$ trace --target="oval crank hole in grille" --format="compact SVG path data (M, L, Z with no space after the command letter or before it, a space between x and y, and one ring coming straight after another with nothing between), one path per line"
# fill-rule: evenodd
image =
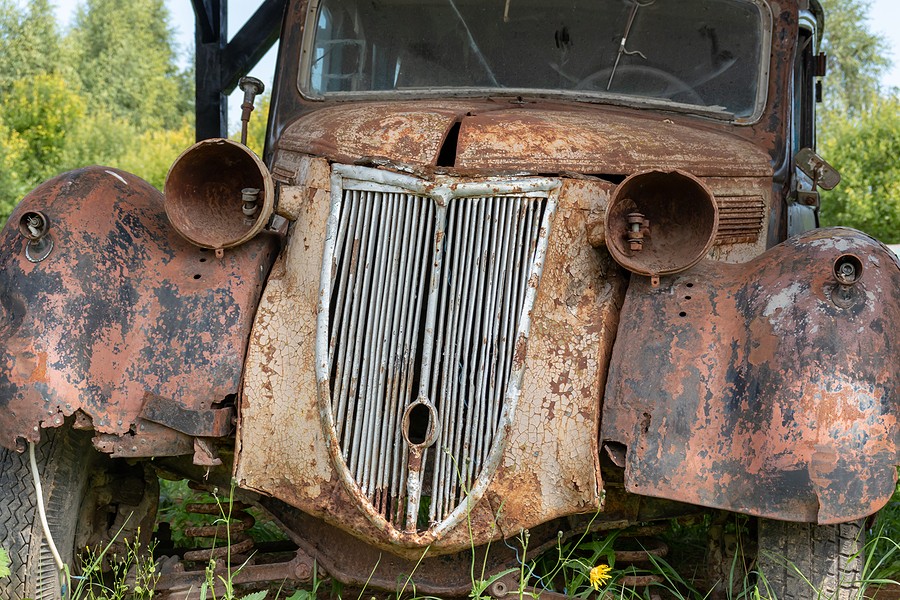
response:
M436 412L433 406L420 400L413 403L406 409L403 421L403 433L406 440L411 446L427 446L434 442L435 436L434 428L437 421L437 417Z

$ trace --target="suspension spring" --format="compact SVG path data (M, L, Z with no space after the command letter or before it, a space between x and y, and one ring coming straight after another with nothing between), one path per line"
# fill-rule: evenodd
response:
M194 538L210 538L213 546L184 552L184 560L189 561L201 562L229 557L234 564L246 561L254 547L254 541L247 532L255 523L254 517L246 510L249 506L237 501L229 503L201 503L189 504L184 508L188 513L218 516L213 525L187 527L183 530L186 536Z
M657 532L645 531L636 532L631 535L625 534L622 538L631 538L638 548L625 550L615 550L617 569L621 565L644 569L651 567L655 558L663 558L669 553L669 547L665 542L655 537L647 537ZM639 575L635 574L622 577L621 582L624 586L637 587L643 587L656 583L660 583L664 580L659 575L653 574Z

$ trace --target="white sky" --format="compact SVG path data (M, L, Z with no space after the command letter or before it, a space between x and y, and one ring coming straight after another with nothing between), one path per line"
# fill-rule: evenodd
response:
M871 10L869 24L872 30L884 36L891 49L890 58L893 62L893 67L885 75L882 82L885 86L900 88L900 2L896 0L871 0ZM186 62L190 55L189 51L193 44L194 16L190 0L165 0L172 16L171 26L176 30L182 63ZM256 0L230 0L229 5L229 20L228 27L229 35L235 34L260 3ZM263 80L269 90L271 86L275 61L274 47L250 74ZM58 18L63 27L67 26L80 0L54 0L57 10ZM237 91L229 98L229 131L236 130L240 123L240 112L241 92Z

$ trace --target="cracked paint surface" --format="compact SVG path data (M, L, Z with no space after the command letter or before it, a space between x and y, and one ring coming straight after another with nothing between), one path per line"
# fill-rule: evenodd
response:
M481 498L471 504L471 530L465 521L446 531L401 532L367 514L365 498L341 480L334 465L342 459L323 434L322 404L317 397L315 367L315 330L328 203L311 201L330 185L323 176L318 182L310 182L289 245L273 271L258 311L249 353L239 431L239 454L236 474L241 485L267 493L377 546L411 558L430 544L432 553L444 554L505 537L561 516L598 510L601 488L596 444L600 397L625 286L624 277L605 252L600 254L586 243L586 223L591 212L601 212L613 185L599 181L565 181L551 230L545 265L532 316L532 332L515 368L524 368L523 388L507 425L507 439L497 471Z

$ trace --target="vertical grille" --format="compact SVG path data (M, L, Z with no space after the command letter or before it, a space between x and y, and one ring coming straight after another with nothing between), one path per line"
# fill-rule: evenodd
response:
M331 262L327 365L334 432L348 473L373 508L397 529L421 529L446 518L463 501L485 464L499 427L512 365L514 347L542 227L546 227L547 200L546 196L515 196L452 198L445 204L415 193L344 189L331 233L334 237L334 254ZM434 405L439 434L435 443L425 451L421 472L422 496L416 511L419 523L408 523L407 486L409 447L401 430L405 409L424 396ZM415 420L429 411L413 412L408 433L412 440L426 424ZM425 323L430 305L435 318L431 328Z
M498 426L511 366L516 336L546 201L523 198L481 198L452 202L448 216L448 246L445 251L435 343L437 359L430 377L430 397L435 399L441 423L441 434L432 451L431 501L428 512L430 522L441 521L462 501L484 465Z
M415 363L420 327L426 301L425 286L429 274L421 266L429 264L433 250L435 205L431 199L403 194L391 194L350 190L345 193L336 243L329 339L332 408L336 434L348 470L376 510L393 522L405 509L397 503L403 496L405 462L404 441L399 432L401 417L406 405L415 397Z

